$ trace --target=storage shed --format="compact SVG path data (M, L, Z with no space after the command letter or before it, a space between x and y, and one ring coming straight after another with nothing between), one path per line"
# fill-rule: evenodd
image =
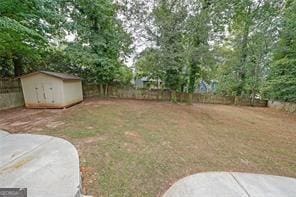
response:
M25 106L29 108L63 108L71 106L82 101L83 99L81 79L77 76L61 73L52 72L44 71L40 71L28 74L21 77L21 81L25 103Z

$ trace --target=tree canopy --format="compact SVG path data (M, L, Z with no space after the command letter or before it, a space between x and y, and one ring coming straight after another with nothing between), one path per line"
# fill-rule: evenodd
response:
M269 98L277 100L281 100L285 101L296 102L296 11L296 2L289 0L286 4L284 11L284 15L282 21L282 30L280 34L280 38L277 47L275 51L267 80L265 87L265 92Z
M42 69L67 72L81 75L86 81L105 85L125 78L131 74L126 73L131 71L124 64L124 58L130 51L130 36L123 28L120 21L117 17L117 12L118 6L110 1L102 0L91 1L85 0L70 0L44 1L36 0L34 1L1 1L0 34L0 41L1 75L8 77L13 75L18 76L25 72L29 72L33 70ZM70 35L75 39L71 41L67 40L65 37Z
M46 51L45 49L50 41L58 32L57 28L59 24L63 19L61 15L56 11L61 6L59 1L23 0L25 1L9 0L4 0L0 2L0 47L1 75L8 76L13 73L17 76L23 74L24 70L28 65L41 59L42 53Z
M30 0L1 0L0 5L0 76L5 77L17 76L27 72L42 69L72 73L82 76L86 82L90 82L107 86L114 83L128 84L134 74L135 78L147 77L151 79L163 81L165 87L173 92L187 92L193 94L196 90L201 80L208 82L212 80L218 81L218 89L217 94L242 96L252 98L264 98L295 102L296 74L295 15L296 3L292 0L239 0L235 1L223 0L155 0L151 1L141 0L118 0L114 1L102 0L60 0L54 1ZM133 65L126 63L129 57L134 57Z

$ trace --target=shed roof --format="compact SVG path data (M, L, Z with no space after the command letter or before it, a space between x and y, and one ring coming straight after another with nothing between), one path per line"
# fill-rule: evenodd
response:
M80 77L79 77L72 75L64 73L53 72L47 71L37 71L35 72L21 76L20 78L23 78L31 76L42 73L43 74L58 78L64 80L80 80Z

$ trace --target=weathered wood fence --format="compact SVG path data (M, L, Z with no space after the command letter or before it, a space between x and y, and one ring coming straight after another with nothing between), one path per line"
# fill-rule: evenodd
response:
M232 105L250 106L265 107L269 107L274 108L293 113L296 113L296 103L289 103L273 101L269 101L265 100L255 99L254 103L253 105L251 99L247 98L243 98L231 96L223 96L207 94L192 94L192 102L197 103L217 104ZM113 98L131 99L148 100L168 101L171 100L171 92L166 90L146 90L142 89L126 88L114 87L110 86L108 89L108 97ZM0 79L0 110L12 108L22 106L24 105L24 100L20 80L18 79ZM88 84L84 84L83 89L84 97L103 96L104 93L100 93L100 89L98 85ZM187 102L189 94L185 93L177 93L177 102Z
M19 79L0 79L0 110L23 106L24 104L24 100L22 91L21 84Z
M276 109L283 111L286 111L290 113L295 113L296 115L296 103L283 102L275 101L269 101L268 103L268 107Z
M146 90L142 89L126 88L114 87L110 86L108 89L108 97L113 98L145 100L171 101L171 92L167 90ZM208 94L192 94L192 102L197 103L215 104L234 105L249 106L266 107L268 100L263 100L255 99L253 105L251 99L247 98L243 98L232 96L223 96ZM99 86L95 85L88 84L84 84L83 87L84 97L102 96L106 96L100 92ZM187 102L189 95L188 93L177 93L177 102Z
M21 84L19 79L0 79L0 94L16 92L22 92Z
M112 98L125 99L149 100L164 101L171 101L171 92L167 90L146 90L142 89L126 88L110 86L108 89L108 97ZM18 79L0 79L0 110L12 108L22 106L24 105L24 100L20 80ZM192 102L195 103L218 104L231 105L252 106L263 107L267 107L267 100L262 100L256 99L252 105L251 99L247 98L243 98L231 96L223 96L208 94L192 94ZM83 89L84 97L105 96L100 91L100 87L97 85L88 84L84 84ZM177 102L187 102L189 95L186 93L177 93Z

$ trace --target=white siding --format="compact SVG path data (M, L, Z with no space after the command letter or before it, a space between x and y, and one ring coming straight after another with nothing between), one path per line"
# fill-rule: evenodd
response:
M72 104L75 103L79 102L83 100L82 87L81 81L79 80L71 80L69 81L64 81L64 105L67 106Z
M40 73L34 75L22 78L21 79L24 97L26 106L29 107L62 107L64 102L63 81L60 79Z

